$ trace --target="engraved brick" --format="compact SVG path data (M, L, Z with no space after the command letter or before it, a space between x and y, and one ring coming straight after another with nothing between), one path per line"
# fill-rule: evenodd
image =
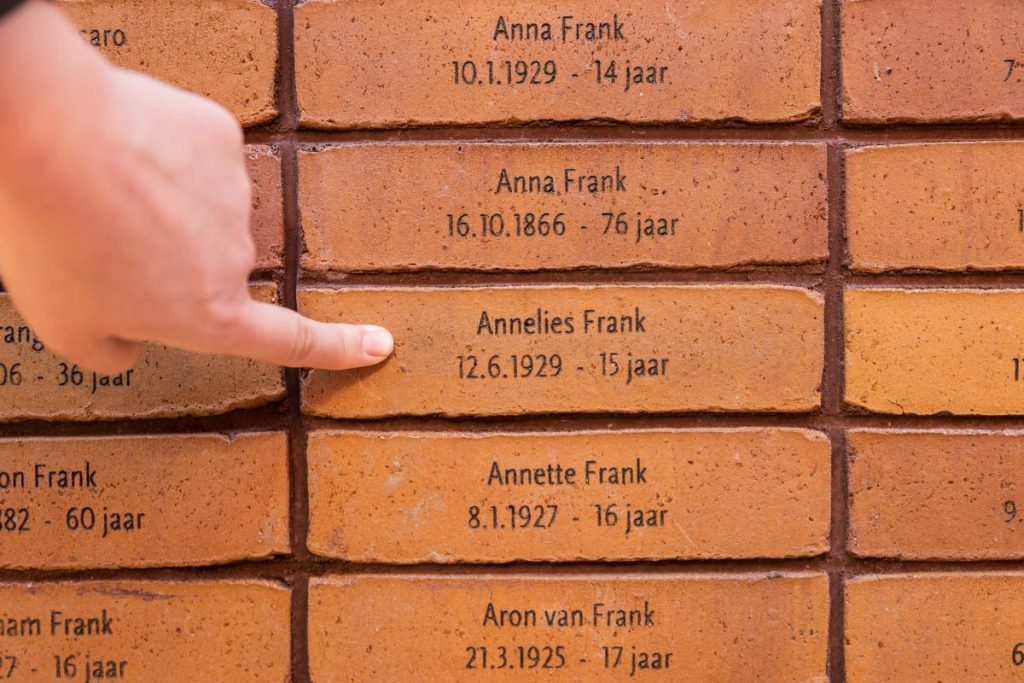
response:
M397 337L395 354L381 366L344 373L312 371L304 384L304 410L309 414L352 418L402 414L505 415L552 412L811 411L819 405L823 355L822 296L812 291L789 287L759 286L612 286L578 287L304 289L298 293L300 310L315 319L375 322L387 326Z
M0 421L33 419L86 421L121 418L148 418L226 413L231 410L258 406L282 399L285 393L280 368L236 357L199 354L147 344L134 368L118 375L108 376L81 369L50 352L18 315L9 296L2 295L0 302ZM263 283L252 287L253 296L264 301L275 301L276 288Z
M846 227L853 269L871 272L903 269L964 270L992 270L1024 267L1024 182L1017 176L1024 159L1024 144L1013 142L922 144L862 148L848 152L846 159Z
M850 122L869 123L1015 120L1024 117L1024 55L1020 47L1024 41L1024 6L1013 0L934 0L925 3L914 0L844 0L842 18L842 50L843 118Z
M850 492L850 549L858 555L916 560L955 560L1016 559L1024 557L1024 483L1020 482L1024 466L1024 444L1021 431L889 431L859 430L848 432Z
M306 249L302 266L313 271L399 270L425 268L516 270L644 266L683 268L821 262L826 254L825 149L816 144L613 143L583 144L525 144L423 143L342 145L300 153L300 202Z
M284 433L240 435L232 439L219 435L153 436L102 438L37 438L0 441L0 566L12 568L96 568L203 565L266 557L289 551L287 446Z
M255 267L258 271L283 267L284 248L281 159L275 148L263 145L249 145L247 149L247 166L251 181L253 194L251 226L253 237L257 252Z
M309 625L311 676L318 683L381 680L493 681L539 677L552 681L616 681L655 677L670 681L712 683L743 681L825 681L828 598L827 578L820 574L745 575L723 576L654 574L640 576L588 575L569 577L462 576L366 577L314 579L310 586Z
M845 395L847 404L875 412L897 414L954 414L1009 415L1024 414L1024 359L1020 358L1019 332L1024 326L1024 290L923 289L884 289L849 289L845 295L846 373Z
M873 683L878 681L1013 681L1019 677L1024 650L1020 616L1024 609L1024 573L917 574L855 578L847 582L845 615L846 629L846 679L851 683Z
M13 681L76 681L123 680L153 683L177 683L183 680L204 681L255 681L274 683L290 680L290 591L279 586L257 581L179 583L140 581L0 584L0 598L4 647L0 657L0 675Z
M136 70L215 100L233 113L244 126L268 122L276 116L274 81L277 63L277 16L275 11L259 0L206 0L194 3L150 2L143 0L59 0L59 5L81 32L84 39L96 47L117 66Z
M314 432L309 441L310 549L320 555L367 563L478 562L736 558L812 556L828 551L830 444L822 433L800 430L746 429L476 435L443 433Z
M815 115L820 109L820 1L812 0L719 0L715 2L620 3L613 0L562 0L555 4L533 0L512 0L499 7L485 0L423 4L415 0L306 0L294 11L298 102L303 125L320 128L389 127L430 124L515 123L542 120L609 120L643 122L799 121Z

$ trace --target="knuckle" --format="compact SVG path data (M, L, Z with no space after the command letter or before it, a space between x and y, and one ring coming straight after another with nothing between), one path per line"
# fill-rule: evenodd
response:
M207 110L207 121L209 126L208 130L216 138L232 148L242 149L244 142L244 137L242 129L236 118L224 107L210 100L204 100Z
M207 336L213 345L230 347L237 341L243 328L244 318L244 308L236 301L215 297L205 301L203 305L203 314Z
M236 254L234 258L237 265L238 269L247 273L253 270L255 266L257 253L254 241L250 238L246 240L243 240L236 250Z
M305 365L316 352L318 344L318 339L314 329L308 324L301 319L297 319L294 332L292 336L292 344L289 350L289 360L291 365L298 366Z
M242 128L234 116L224 109L221 109L222 123L224 140L229 144L232 149L243 149L244 145L244 136Z
M247 211L252 209L254 195L252 182L248 174L245 170L243 165L241 172L237 174L237 183L235 191L240 201Z
M248 230L242 230L225 240L226 242L217 255L218 266L224 269L234 277L247 277L256 264L257 252L254 240Z
M95 355L93 351L94 345L85 341L85 337L80 337L73 333L69 334L65 332L48 332L40 334L40 338L48 350L56 355L69 361L74 364L89 365Z
M51 345L51 349L74 365L104 375L111 375L123 373L132 367L137 359L139 352L126 349L120 349L114 342L97 340L85 343L79 342L67 345L61 344Z
M102 352L91 357L89 361L83 361L82 364L98 373L110 375L123 373L129 369L134 365L135 359L134 354L130 355L126 353L118 353L114 352L106 353Z

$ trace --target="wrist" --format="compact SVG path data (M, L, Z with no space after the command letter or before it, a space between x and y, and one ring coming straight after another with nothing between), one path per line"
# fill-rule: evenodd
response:
M57 8L40 0L30 0L0 20L0 150L0 176L12 170L4 165L19 164L28 154L36 165L50 153L59 154L62 142L84 135L102 102L107 70L111 68L102 57L85 43L74 28Z

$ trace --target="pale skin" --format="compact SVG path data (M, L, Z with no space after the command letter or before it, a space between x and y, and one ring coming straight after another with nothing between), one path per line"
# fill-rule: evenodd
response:
M250 233L251 189L246 170L242 131L233 117L219 105L147 77L113 67L84 41L56 8L40 0L32 0L0 20L0 277L22 316L51 350L84 367L110 375L133 366L145 341L201 352L239 355L284 366L340 370L377 364L392 353L393 337L380 326L318 323L283 307L253 301L247 288L256 253Z

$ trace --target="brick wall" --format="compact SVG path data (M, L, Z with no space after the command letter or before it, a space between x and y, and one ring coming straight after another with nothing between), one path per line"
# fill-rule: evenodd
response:
M396 354L382 367L343 373L284 371L254 362L148 347L134 370L108 378L54 357L0 298L0 681L287 681L1014 681L1024 675L1024 422L1024 184L1017 165L1024 161L1024 6L1011 0L677 0L663 3L563 0L308 0L295 6L286 0L61 0L85 38L113 60L217 99L247 127L259 261L253 292L321 319L386 324L396 335Z

